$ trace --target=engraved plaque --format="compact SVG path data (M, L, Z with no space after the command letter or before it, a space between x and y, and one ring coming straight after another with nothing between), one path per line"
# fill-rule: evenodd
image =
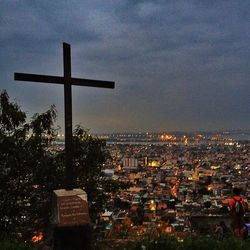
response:
M55 190L54 193L54 222L59 226L69 226L89 224L90 223L90 219L88 209L87 195L86 194L83 190L79 189L74 189L69 191L63 190Z

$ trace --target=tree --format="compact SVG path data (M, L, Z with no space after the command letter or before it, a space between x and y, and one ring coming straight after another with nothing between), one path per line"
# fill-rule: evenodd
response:
M38 230L45 231L49 223L51 212L51 205L52 191L56 189L64 188L64 152L59 153L50 150L50 146L55 138L56 132L53 128L53 124L56 118L56 111L54 106L44 113L34 115L29 123L26 121L27 117L17 104L10 101L6 91L1 91L0 96L0 196L0 236L4 236L4 234L18 234L27 239L31 239L32 235ZM88 195L91 215L94 220L97 217L98 213L103 210L105 205L111 197L112 194L127 186L111 179L107 179L102 171L105 165L106 160L110 157L106 147L105 141L99 139L91 135L81 127L77 126L74 132L73 143L74 164L73 164L77 187L84 188Z
M97 137L90 135L88 131L78 125L74 131L73 144L74 142L74 163L75 175L77 182L77 186L83 188L88 195L89 206L90 210L90 214L93 220L97 219L98 213L105 210L105 207L110 200L112 195L122 189L125 189L129 187L129 185L106 177L103 171L105 167L105 162L111 157L109 153L106 148L106 141L102 140Z
M12 234L22 234L23 237L31 237L38 227L44 228L49 222L51 195L52 190L60 187L62 171L56 163L56 157L48 150L48 145L53 136L52 124L56 117L56 112L53 106L46 112L40 115L35 113L30 123L26 123L26 115L16 103L10 102L7 91L0 92L0 181L0 231L2 236L3 233Z

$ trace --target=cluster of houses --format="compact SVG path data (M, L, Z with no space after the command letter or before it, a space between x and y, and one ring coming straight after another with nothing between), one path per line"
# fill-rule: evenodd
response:
M246 200L250 202L250 143L240 143L236 142L230 143L224 143L182 144L168 143L160 144L154 143L131 144L115 143L107 145L113 160L107 164L105 172L108 177L130 184L130 188L114 196L101 215L98 224L106 235L123 233L140 235L148 230L153 230L173 234L181 237L193 233L211 230L212 226L220 220L225 220L226 224L230 222L228 216L228 202L232 195L232 188L236 186L241 188L242 194ZM203 220L207 223L197 223Z

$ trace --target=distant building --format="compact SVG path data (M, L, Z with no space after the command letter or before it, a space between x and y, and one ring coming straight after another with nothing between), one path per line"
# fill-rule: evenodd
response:
M134 158L128 158L126 157L122 159L122 163L123 167L127 168L128 167L138 167L138 160Z

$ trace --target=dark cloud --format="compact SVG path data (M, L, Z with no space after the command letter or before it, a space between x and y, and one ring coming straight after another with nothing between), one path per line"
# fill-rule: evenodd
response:
M155 130L190 130L230 128L249 128L250 97L249 73L250 51L249 11L250 5L248 1L147 1L126 1L122 0L112 1L63 1L59 0L49 1L1 1L0 17L0 52L1 88L7 89L10 95L16 98L24 108L31 113L44 111L50 104L56 103L59 113L59 124L63 119L63 90L61 86L33 83L13 83L13 71L62 75L62 41L70 42L72 46L72 73L76 77L116 80L116 90L107 90L73 87L74 107L74 123L81 123L94 131Z

